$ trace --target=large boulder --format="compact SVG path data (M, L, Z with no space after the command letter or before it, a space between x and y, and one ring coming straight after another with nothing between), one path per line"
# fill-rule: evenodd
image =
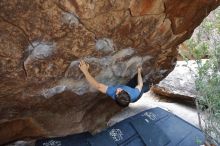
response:
M157 84L153 86L152 86L151 90L155 93L159 95L166 96L166 97L194 104L195 100L195 99L198 95L196 90L195 81L197 74L197 64L195 60L192 60L188 61L177 61L176 67L174 69L168 76Z
M115 113L121 109L109 98L91 88L78 68L79 59L84 59L91 65L90 72L97 80L106 84L123 84L130 80L136 73L136 64L142 64L143 68L144 80L156 83L163 79L174 67L176 63L177 50L176 47L185 40L189 38L194 30L208 14L212 10L220 4L220 0L186 0L182 1L172 0L97 0L90 1L86 0L0 0L0 7L0 113L0 144L13 140L30 137L51 136L58 136L85 131L97 131L104 126L106 121Z

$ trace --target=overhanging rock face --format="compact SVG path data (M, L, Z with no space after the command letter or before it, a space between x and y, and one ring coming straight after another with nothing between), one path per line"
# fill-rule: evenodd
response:
M52 136L65 135L71 133L75 133L89 130L94 131L103 126L105 122L116 112L121 109L109 98L98 93L89 86L82 74L78 68L79 59L85 59L90 65L91 74L98 80L106 84L121 84L125 83L135 75L137 64L142 64L144 77L145 81L152 80L150 81L157 82L164 78L175 66L177 52L176 47L185 40L190 37L193 31L201 22L208 13L219 5L219 0L186 0L182 1L172 0L96 0L92 1L84 0L47 0L43 1L39 0L17 0L13 1L1 0L0 5L0 89L0 139L1 143L25 137Z

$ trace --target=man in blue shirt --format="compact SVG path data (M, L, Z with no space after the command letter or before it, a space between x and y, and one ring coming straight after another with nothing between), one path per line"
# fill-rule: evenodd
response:
M139 66L137 68L137 75L138 83L135 88L134 88L124 85L108 86L97 81L96 81L94 77L92 77L88 70L89 70L89 63L88 65L85 61L81 60L79 66L80 70L82 71L86 78L89 83L95 88L101 92L108 95L108 96L112 97L112 99L116 101L119 105L124 107L129 105L130 102L136 102L139 98L139 96L141 92L143 86L143 82L141 74L142 68L143 67Z

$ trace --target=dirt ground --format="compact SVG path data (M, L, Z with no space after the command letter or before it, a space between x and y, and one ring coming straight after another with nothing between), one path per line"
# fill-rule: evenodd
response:
M141 99L136 102L131 104L121 112L117 114L110 119L108 123L108 126L110 126L126 118L134 115L140 112L150 108L159 107L163 109L167 110L172 113L180 117L186 121L192 124L197 127L199 127L198 120L198 116L196 111L196 107L193 106L185 103L182 103L179 101L174 100L156 95L151 91L150 91L142 95Z

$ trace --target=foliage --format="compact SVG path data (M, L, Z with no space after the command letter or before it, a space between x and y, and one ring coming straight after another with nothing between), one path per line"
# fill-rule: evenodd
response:
M220 143L220 8L218 8L208 16L196 30L190 40L186 41L186 43L189 49L189 53L195 58L198 66L198 71L196 79L196 88L198 92L197 103L197 107L200 119L202 122L201 127L207 135L207 140L213 140L212 137ZM188 59L189 54L184 53L179 52L185 60L189 60ZM208 58L208 60L202 61L203 58Z

